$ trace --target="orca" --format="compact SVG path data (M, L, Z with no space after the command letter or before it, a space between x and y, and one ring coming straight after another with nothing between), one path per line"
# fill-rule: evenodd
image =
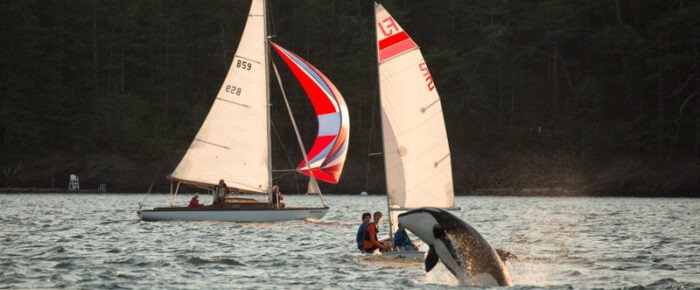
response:
M464 221L443 209L428 207L422 207L398 215L399 225L404 227L416 235L430 247L425 262L425 269L428 273L440 260L457 279L463 284L468 284L477 286L510 286L511 282L503 261L495 249L472 227Z

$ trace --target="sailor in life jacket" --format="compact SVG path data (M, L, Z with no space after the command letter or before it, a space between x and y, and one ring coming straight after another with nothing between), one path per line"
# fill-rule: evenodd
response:
M216 204L223 203L227 194L229 193L229 190L226 184L222 178L219 182L219 184L215 187L214 192L214 202L212 203Z

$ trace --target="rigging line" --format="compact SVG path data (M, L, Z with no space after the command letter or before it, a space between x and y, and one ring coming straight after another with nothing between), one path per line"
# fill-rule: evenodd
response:
M310 167L310 162L298 130L292 111L285 93L281 79L277 68L274 62L271 62L283 96L292 124L304 158L305 163ZM321 200L323 206L326 207L325 202L319 189L319 196ZM311 179L315 181L315 177L313 171L309 171Z
M288 161L290 166L294 166L290 156L287 150L285 145L284 147L284 142L283 142L274 122L271 117L270 121L271 121L272 126L273 130L274 131L277 138ZM297 177L297 175L294 175L295 180L294 182L296 189L296 193L299 194L299 187ZM275 172L275 170L272 171Z
M372 156L372 142L374 134L374 130L375 122L374 122L376 107L380 105L378 99L379 92L378 91L378 85L374 87L375 98L376 104L371 105L372 109L371 111L370 126L369 137L368 141L367 150L368 154L365 156L366 160L366 184L365 191L369 191L370 166L370 156ZM378 71L377 74L378 76Z
M297 175L293 173L296 173L296 171L291 171L293 172L288 172L284 174L282 174L278 176L273 178L273 179L278 180L283 178L289 175L294 174L295 178L295 180ZM298 191L297 189L297 193L298 195Z

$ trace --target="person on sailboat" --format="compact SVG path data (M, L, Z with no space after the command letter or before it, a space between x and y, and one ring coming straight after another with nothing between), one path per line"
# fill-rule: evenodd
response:
M229 194L229 190L226 184L223 179L220 179L219 184L215 187L214 192L214 202L212 203L216 204L223 203L227 194Z
M405 227L399 225L399 229L396 232L394 236L394 247L400 250L415 250L416 248L415 246L410 239L406 231Z
M367 212L366 212L362 214L362 224L359 226L356 239L358 249L363 252L364 244L364 236L371 219L371 214Z
M272 189L272 201L274 208L284 208L286 205L283 203L281 203L281 200L285 199L284 198L279 189L279 187L278 185L274 185Z
M383 251L391 251L392 247L390 242L384 243L377 241L378 225L384 215L379 211L373 213L374 221L368 225L364 237L363 251L366 253L373 253L375 250L380 249Z
M191 200L188 206L189 207L198 207L205 206L199 202L198 197L199 199L199 194L197 193L196 192L194 196Z

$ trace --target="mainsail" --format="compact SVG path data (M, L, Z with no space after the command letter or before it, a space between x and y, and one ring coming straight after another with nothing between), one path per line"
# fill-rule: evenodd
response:
M270 185L268 152L266 82L267 78L265 58L265 40L263 0L253 0L242 36L227 75L207 116L191 145L176 168L169 177L186 183L204 187L218 184L219 179L224 179L228 185L245 191L264 193L268 191Z
M450 153L440 98L419 48L381 4L375 4L378 67L380 90L382 126L388 201L390 208L411 208L429 206L447 208L454 207L454 193L452 177ZM394 227L397 225L396 216L398 212L392 211L391 222Z
M346 157L349 137L349 118L347 106L341 94L329 79L311 64L290 51L272 42L275 49L290 68L303 87L312 103L317 116L319 128L316 139L308 154L309 166L303 160L297 169L304 174L310 175L309 169L313 171L313 176L317 179L336 184L340 178Z

